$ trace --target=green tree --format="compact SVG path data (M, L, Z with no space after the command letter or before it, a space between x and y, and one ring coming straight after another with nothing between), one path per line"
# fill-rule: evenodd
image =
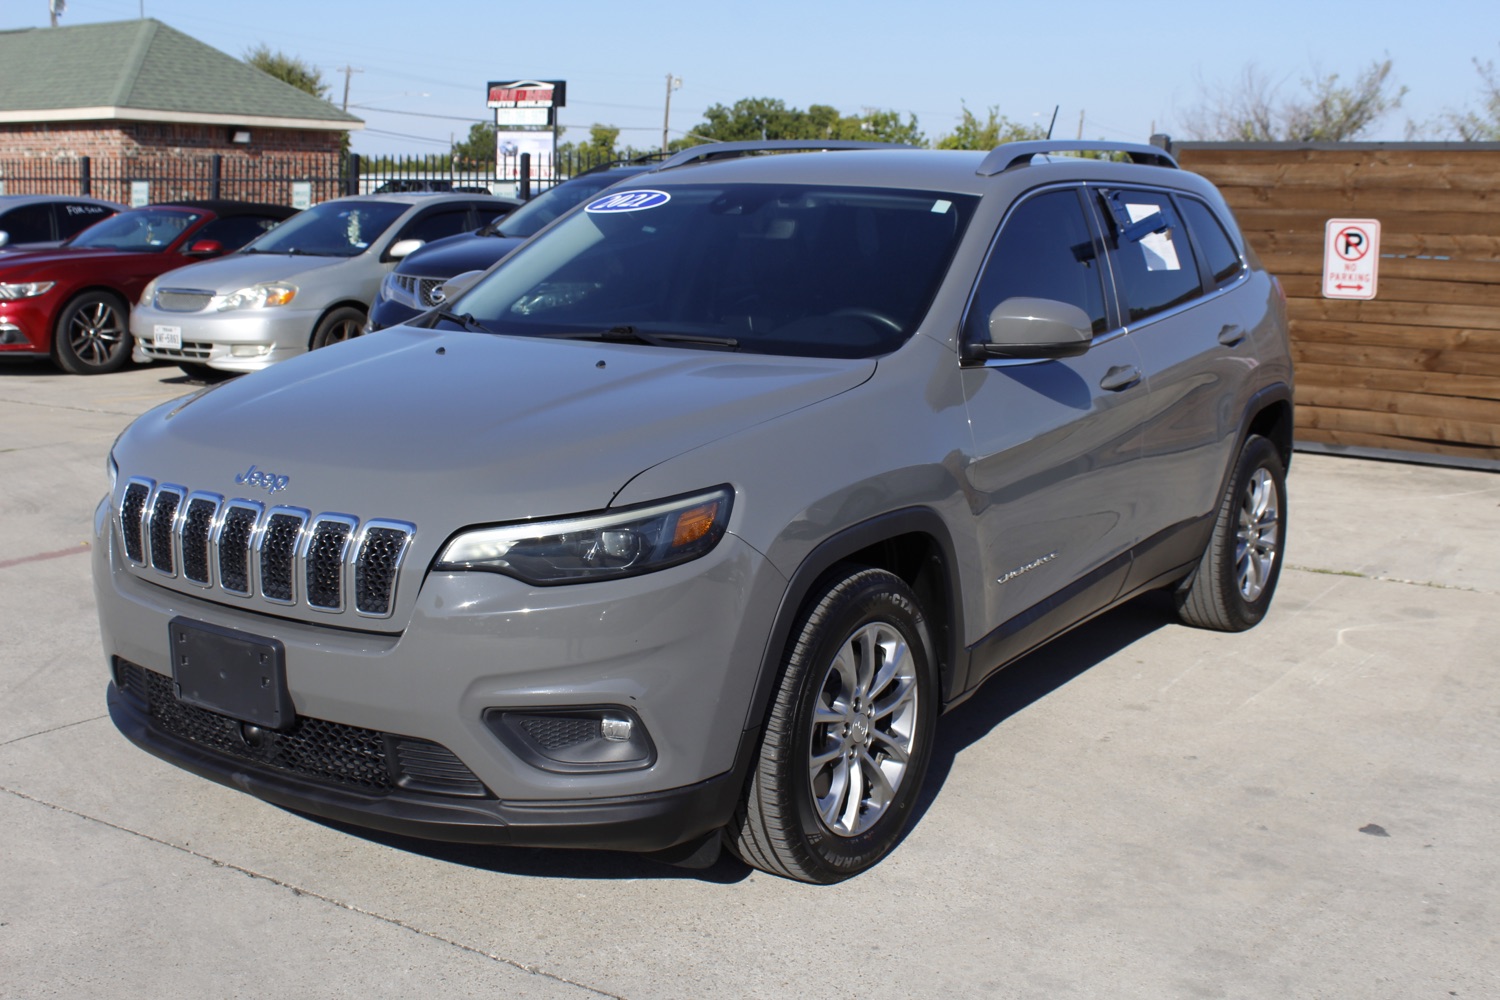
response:
M678 148L709 141L815 140L820 139L884 141L923 145L926 139L917 127L915 116L909 114L904 121L897 111L866 109L862 114L844 115L830 105L812 104L805 110L787 106L783 100L770 98L744 98L729 107L717 103L706 110L703 122L693 128L686 139L674 141L670 148Z
M1286 141L1350 142L1364 135L1389 112L1399 106L1407 88L1397 86L1392 75L1392 60L1375 60L1350 83L1341 82L1339 74L1317 74L1302 80L1304 93L1285 99L1255 66L1246 66L1238 85L1207 91L1199 104L1184 115L1184 127L1191 137L1199 139L1257 142Z
M244 59L246 63L280 80L321 99L327 99L329 86L322 78L321 72L314 66L297 57L274 51L267 45L263 43L246 52Z
M496 140L494 123L479 122L472 125L466 138L453 144L450 151L450 159L454 164L471 167L486 164L493 164L496 158Z
M1013 121L999 114L998 107L989 107L985 121L981 123L965 103L962 107L960 122L953 132L938 139L935 145L939 149L976 150L988 150L1007 142L1046 138L1046 130L1039 125L1027 125Z

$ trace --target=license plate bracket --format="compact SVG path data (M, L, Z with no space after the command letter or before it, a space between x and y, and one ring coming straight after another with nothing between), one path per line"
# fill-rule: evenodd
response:
M286 681L284 645L280 641L178 616L169 621L174 687L178 698L186 703L268 729L286 729L295 721L295 710Z

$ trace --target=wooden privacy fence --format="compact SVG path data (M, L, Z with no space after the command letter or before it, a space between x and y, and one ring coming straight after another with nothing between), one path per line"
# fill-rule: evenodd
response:
M1170 147L1183 166L1212 180L1223 192L1253 248L1286 290L1296 371L1297 441L1306 448L1387 453L1500 470L1500 144L1392 143L1290 144L1178 143ZM1331 218L1377 219L1381 225L1377 297L1368 302L1322 297L1324 225Z

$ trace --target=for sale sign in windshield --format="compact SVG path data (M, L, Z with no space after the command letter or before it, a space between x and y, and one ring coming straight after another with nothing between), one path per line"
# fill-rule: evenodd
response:
M1380 225L1379 220L1361 219L1332 219L1326 222L1323 289L1323 297L1368 300L1375 298L1379 255Z

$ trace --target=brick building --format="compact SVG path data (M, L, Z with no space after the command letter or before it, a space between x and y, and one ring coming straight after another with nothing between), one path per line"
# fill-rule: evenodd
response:
M217 155L219 169L236 176L269 174L282 178L336 176L346 135L364 126L361 120L153 19L0 32L0 179L7 193L28 193L56 187L81 172L95 195L127 200L130 179L159 178L151 198L176 197L169 178L195 176Z

